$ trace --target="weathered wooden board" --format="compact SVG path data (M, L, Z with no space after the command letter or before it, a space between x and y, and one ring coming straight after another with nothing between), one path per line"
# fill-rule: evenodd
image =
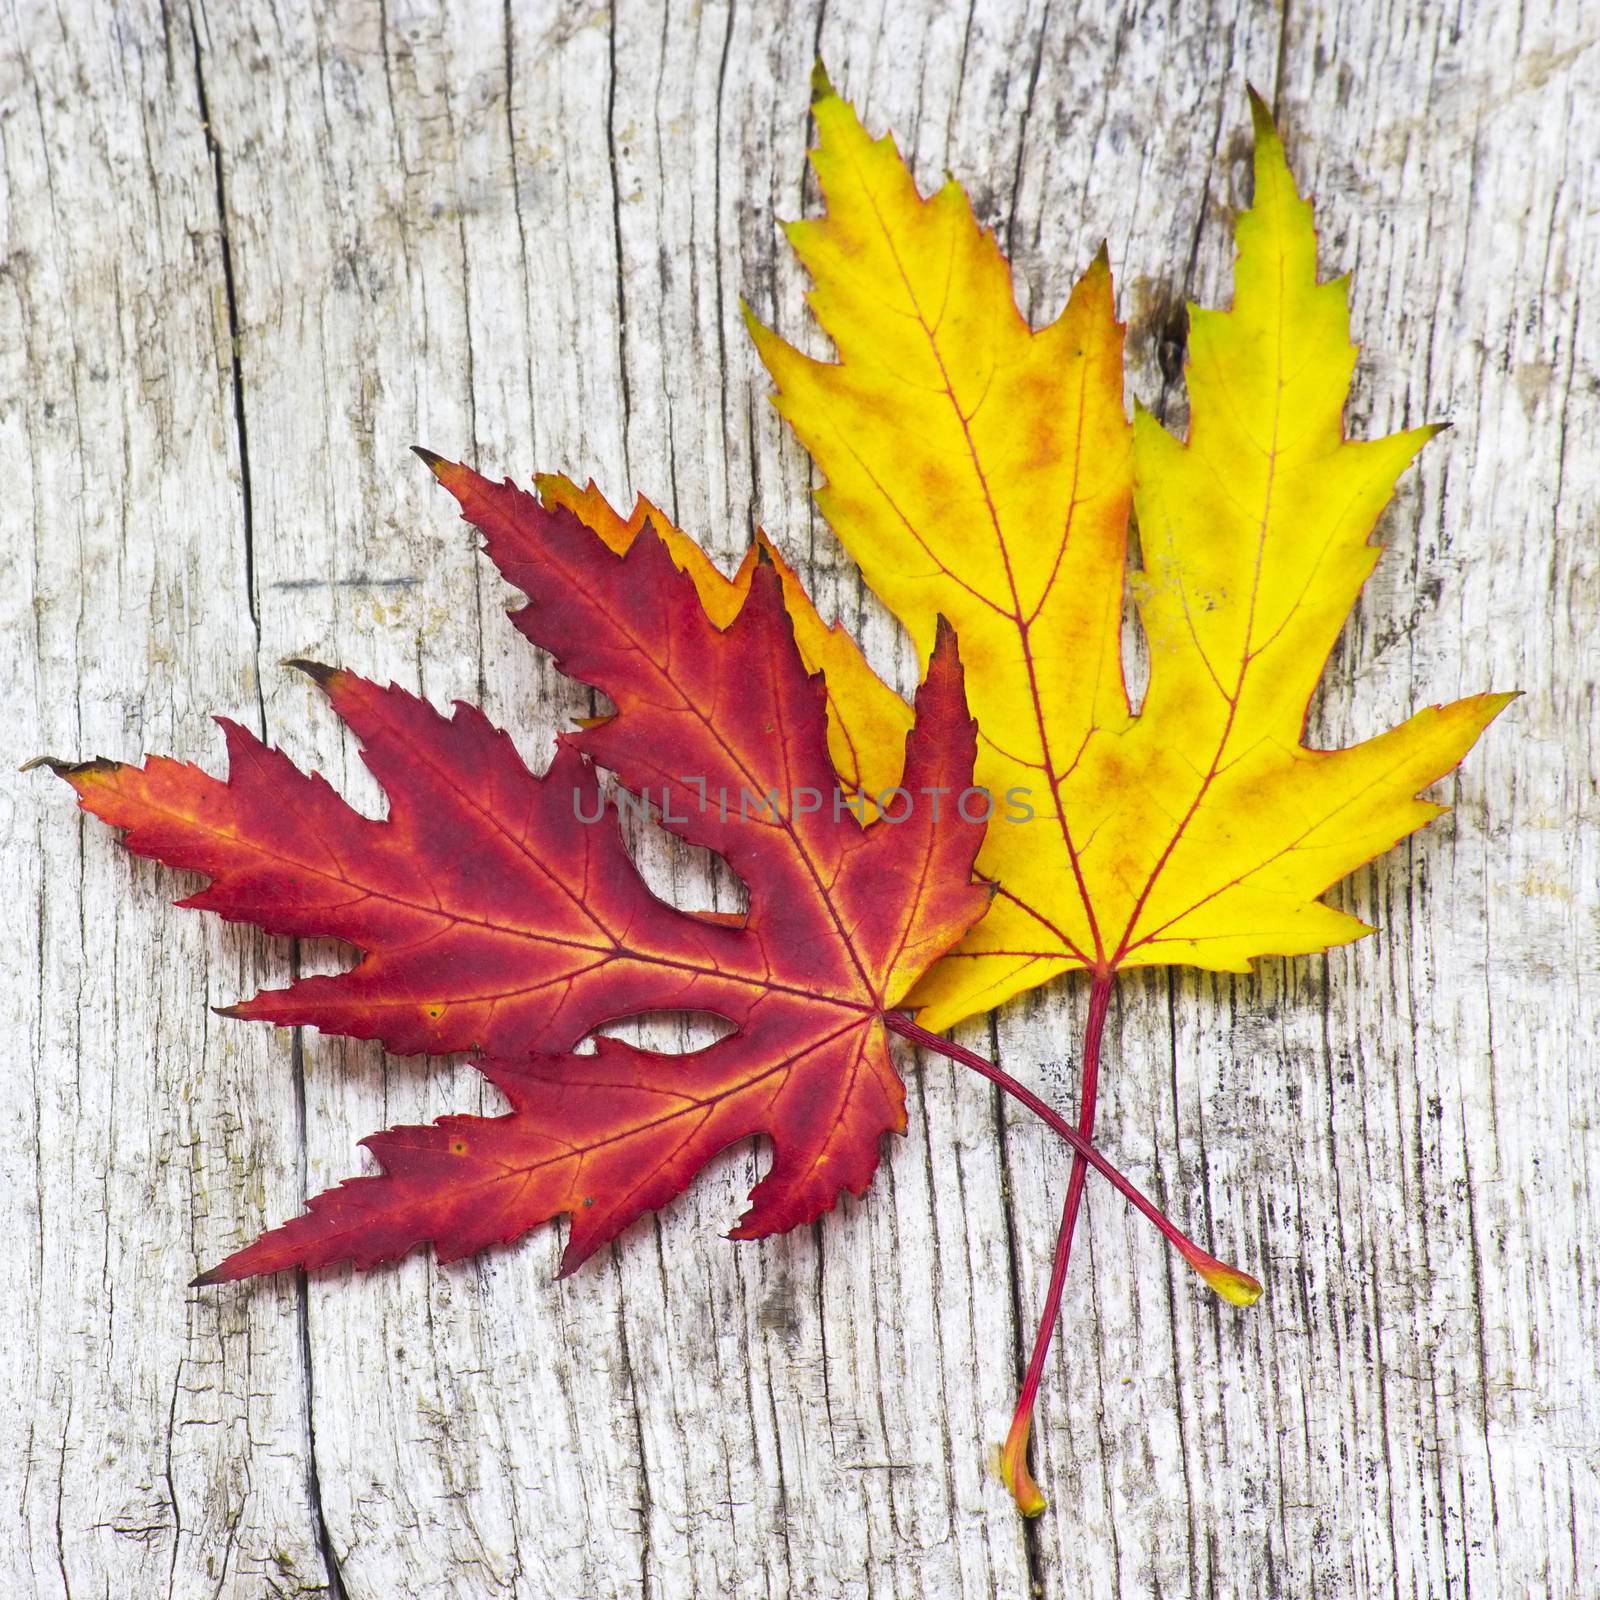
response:
M16 1398L0 1436L0 1594L6 1596L661 1597L1600 1596L1600 1051L1594 1040L1600 909L1600 364L1600 52L1592 6L1340 0L1132 5L722 3L276 6L15 5L0 54L0 680L9 690L0 759L160 751L217 763L216 710L263 730L369 807L378 793L311 688L277 663L307 654L488 707L536 762L583 700L504 625L506 592L405 446L418 440L496 471L592 473L616 500L644 490L728 559L762 521L903 684L911 657L809 506L809 464L772 415L738 300L804 339L803 283L773 224L806 209L807 78L817 50L874 127L892 126L927 184L954 170L1013 254L1024 308L1046 319L1106 237L1131 335L1130 393L1181 421L1182 301L1225 294L1232 216L1249 183L1245 79L1274 96L1299 175L1318 195L1325 269L1354 272L1359 431L1449 418L1383 524L1390 553L1341 643L1314 727L1333 740L1377 730L1419 705L1490 685L1527 691L1447 790L1456 813L1335 893L1382 931L1326 960L1267 963L1248 981L1156 975L1123 983L1101 1127L1106 1150L1201 1234L1268 1281L1252 1313L1219 1309L1104 1195L1093 1197L1036 1439L1052 1510L1026 1530L988 1470L1046 1278L1067 1163L1048 1138L939 1063L909 1067L913 1125L868 1196L797 1237L737 1248L719 1239L762 1161L742 1150L575 1279L555 1285L556 1229L476 1262L191 1293L189 1276L357 1165L354 1139L380 1125L493 1103L462 1069L215 1019L207 1009L337 957L172 911L174 876L130 858L40 773L1 786L0 1010L13 1043L0 1168L13 1203L0 1254L13 1302L0 1342ZM1012 1005L970 1039L1070 1106L1082 996L1070 983ZM643 840L650 871L674 894L727 894L701 865Z

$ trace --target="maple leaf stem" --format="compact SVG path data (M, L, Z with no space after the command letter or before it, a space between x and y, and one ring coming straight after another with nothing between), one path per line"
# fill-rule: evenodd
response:
M1248 1304L1260 1295L1261 1287L1256 1279L1224 1263L1198 1246L1076 1128L1023 1084L985 1058L921 1027L901 1012L885 1015L886 1026L909 1040L971 1069L995 1084L1037 1116L1074 1150L1075 1159L1094 1169L1156 1226L1192 1268L1215 1290L1234 1303Z
M1037 1515L1047 1504L1028 1470L1026 1459L1035 1402L1058 1316L1087 1172L1091 1166L1157 1228L1209 1287L1233 1304L1248 1305L1263 1291L1258 1280L1201 1249L1092 1145L1101 1046L1114 980L1108 973L1096 976L1091 989L1083 1058L1082 1104L1077 1128L996 1064L923 1028L901 1012L885 1016L887 1026L913 1042L947 1057L987 1078L1045 1122L1075 1151L1062 1215L1052 1273L1035 1342L1008 1437L1001 1453L1001 1471L1024 1515Z
M1051 1275L1030 1358L1011 1425L1000 1455L1002 1475L1024 1516L1038 1516L1048 1504L1031 1473L1027 1460L1035 1403L1051 1341L1057 1324L1087 1172L1086 1158L1076 1147L1061 1217ZM1086 1142L1092 1138L1097 1104L1100 1051L1114 983L1111 973L1100 972L1092 980L1084 1041L1078 1132ZM1178 1231L1157 1212L1157 1225L1170 1239Z

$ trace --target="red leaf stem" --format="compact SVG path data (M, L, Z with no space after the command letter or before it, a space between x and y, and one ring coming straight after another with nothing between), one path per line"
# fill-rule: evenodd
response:
M885 1016L886 1025L906 1038L982 1075L1039 1117L1073 1149L1074 1155L1049 1287L1013 1422L1001 1455L1002 1474L1025 1515L1037 1515L1047 1504L1028 1470L1026 1458L1035 1401L1058 1316L1070 1257L1071 1244L1088 1169L1092 1167L1161 1231L1187 1263L1213 1290L1232 1303L1246 1306L1261 1296L1260 1281L1201 1249L1092 1145L1100 1052L1114 979L1108 975L1096 978L1091 989L1084 1050L1083 1103L1076 1129L1030 1090L992 1062L921 1027L902 1012Z

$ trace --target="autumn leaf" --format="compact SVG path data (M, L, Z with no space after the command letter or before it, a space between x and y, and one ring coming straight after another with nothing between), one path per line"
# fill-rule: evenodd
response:
M1000 887L990 912L912 993L923 1027L939 1030L1069 970L1092 974L1080 1133L1092 1133L1100 1034L1115 972L1165 963L1244 972L1255 957L1320 952L1371 930L1319 898L1336 882L1442 812L1419 792L1454 767L1510 697L1488 693L1420 711L1399 727L1345 750L1317 750L1304 741L1308 706L1337 635L1381 552L1369 539L1398 477L1435 428L1369 441L1347 440L1342 423L1354 365L1345 280L1318 282L1311 208L1297 193L1269 113L1255 96L1255 203L1240 219L1232 311L1190 311L1188 438L1177 440L1140 408L1130 429L1123 407L1122 339L1105 252L1090 265L1057 321L1035 332L1015 307L1009 266L953 179L924 200L889 138L873 141L818 69L812 161L827 205L823 218L788 224L788 237L814 283L808 301L837 358L813 360L748 318L785 416L827 479L816 498L842 542L927 656L939 615L956 623L979 727L978 783L1031 797L1033 823L991 828L977 864ZM1135 710L1125 688L1121 640L1130 505L1138 521L1140 565L1131 582L1151 660L1148 690ZM1054 1313L1052 1301L1007 1452L1006 1470L1026 1510L1043 1507L1026 1469L1027 1416ZM1075 1162L1062 1231L1062 1271L1084 1176Z
M1177 442L1141 409L1131 430L1123 413L1122 337L1104 255L1090 267L1058 321L1034 333L1015 309L1008 266L953 181L923 201L889 139L871 141L846 103L828 89L814 105L820 142L812 155L829 211L786 231L815 283L809 303L839 353L836 362L812 360L751 322L786 416L828 480L816 497L842 542L927 655L940 613L958 627L980 730L977 779L998 794L1015 787L1035 798L1037 826L992 828L979 863L1002 887L991 913L918 990L924 1025L939 1029L1064 971L1178 963L1241 972L1256 955L1318 952L1370 930L1318 898L1333 883L1441 812L1416 793L1454 766L1509 697L1484 694L1420 712L1400 728L1345 751L1311 750L1302 739L1308 704L1336 636L1380 552L1368 538L1399 474L1435 429L1428 426L1369 443L1344 440L1341 419L1354 363L1344 280L1318 284L1310 207L1298 198L1269 116L1257 101L1256 205L1241 218L1234 311L1190 314L1190 439ZM1152 660L1149 688L1136 715L1124 689L1121 646L1128 513L1136 479L1142 565L1133 585Z
M760 1131L772 1137L774 1158L734 1236L752 1238L809 1221L870 1181L883 1132L904 1130L904 1092L889 1058L884 1016L989 902L970 872L983 825L920 812L865 826L836 795L822 679L805 671L784 606L784 580L770 560L751 563L720 627L705 611L680 546L642 532L617 556L572 514L432 457L429 461L485 532L494 558L532 597L516 623L617 706L609 720L565 738L547 775L531 775L506 737L465 704L447 718L402 689L309 665L388 797L388 819L372 822L238 725L224 722L231 767L227 781L158 757L138 767L102 761L62 770L88 810L127 831L128 848L211 878L186 904L286 935L340 938L365 953L353 970L257 995L228 1014L372 1038L401 1053L474 1050L513 1105L508 1116L392 1130L369 1141L387 1175L356 1180L313 1200L310 1211L204 1274L202 1282L345 1260L368 1266L431 1238L444 1259L507 1240L562 1212L572 1217L564 1271L676 1193L718 1149ZM665 826L722 854L749 886L749 910L737 926L676 910L653 897L627 856L615 815L604 819L591 757L660 805ZM969 784L974 740L954 638L946 631L916 699L917 724L904 741L905 781L961 789ZM661 1008L715 1012L737 1031L691 1056L660 1055L607 1039L593 1055L571 1050L602 1023Z

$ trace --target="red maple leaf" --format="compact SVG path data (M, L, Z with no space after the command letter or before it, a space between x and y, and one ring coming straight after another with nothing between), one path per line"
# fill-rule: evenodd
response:
M516 625L616 704L615 715L564 738L547 774L531 774L507 737L467 704L447 717L404 690L307 663L389 798L388 819L373 822L239 725L224 721L231 766L226 781L169 759L59 767L89 811L126 830L129 849L212 879L185 903L283 935L337 937L364 952L353 969L260 994L227 1014L376 1039L399 1053L483 1051L479 1066L511 1100L511 1112L394 1129L366 1140L384 1170L314 1197L307 1212L200 1276L201 1283L348 1260L367 1267L430 1239L443 1260L506 1241L563 1212L572 1217L563 1273L678 1192L719 1149L759 1132L771 1137L773 1159L732 1236L752 1238L807 1223L871 1180L883 1132L905 1128L903 1088L888 1055L887 1019L914 982L986 909L991 891L971 876L984 825L925 805L865 826L840 793L827 751L824 682L803 669L774 568L762 563L731 626L717 628L651 528L617 556L571 513L429 456L507 577L531 596ZM749 887L748 914L731 919L685 913L658 900L636 872L590 762L658 803L665 826L725 857ZM916 701L903 785L958 793L970 784L975 743L954 636L944 629ZM601 1024L663 1008L716 1013L736 1030L698 1053L667 1056L603 1038L594 1054L572 1049Z

